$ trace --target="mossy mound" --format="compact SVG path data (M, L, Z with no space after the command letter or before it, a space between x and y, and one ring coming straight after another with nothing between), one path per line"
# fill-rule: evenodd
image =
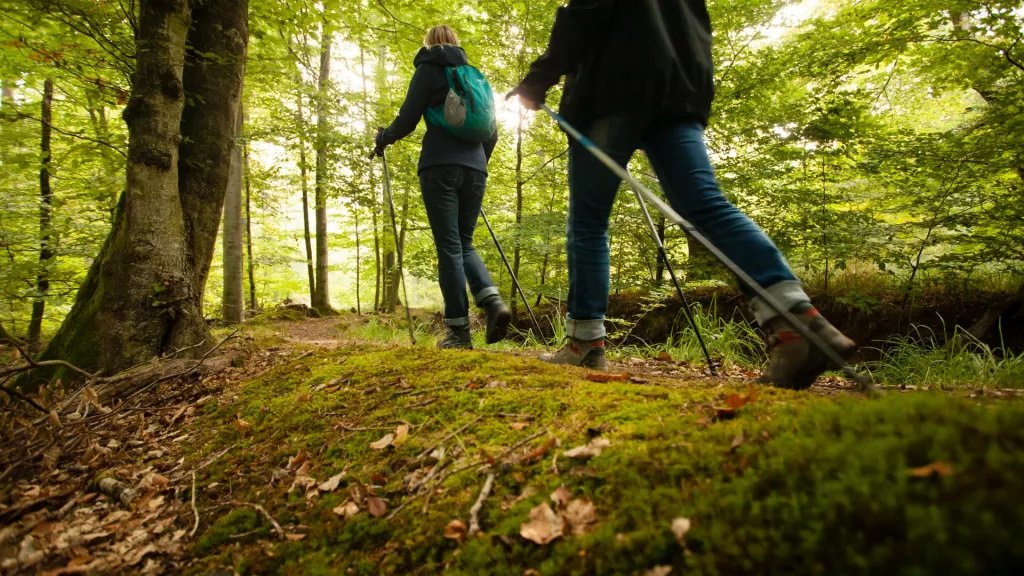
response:
M273 370L228 395L198 422L205 443L195 460L232 445L236 448L201 473L201 487L214 482L231 486L233 500L262 504L288 532L305 535L295 541L276 540L264 518L249 526L248 515L216 523L195 548L197 574L228 565L244 573L321 574L524 574L642 574L655 566L673 566L673 574L1001 573L1024 568L1024 547L1016 537L1024 527L1024 499L1014 487L1024 472L1024 405L985 402L924 392L869 400L850 396L835 401L813 394L761 388L756 399L733 412L721 409L730 394L748 394L747 384L715 381L588 382L586 371L550 366L522 356L363 345L315 355ZM449 477L423 508L424 497L407 504L394 519L372 517L365 511L347 521L332 511L350 495L344 483L377 484L390 512L407 500L398 463L412 459L449 435L450 472L475 461L495 459L496 487L479 514L483 533L462 543L444 537L444 527L455 518L466 522L484 479L473 468ZM563 484L574 496L594 503L598 521L583 535L566 535L543 547L519 536L532 509ZM292 478L272 480L300 450L308 455L309 473L320 482L349 467L340 489L310 498L288 489ZM563 444L529 464L500 462L515 444L545 429ZM588 462L574 461L561 452L586 443L592 434L602 434L612 445ZM413 425L406 442L379 451L369 446L401 420ZM681 544L669 528L676 517L689 518L693 526ZM235 539L216 535L241 524L256 536ZM548 437L543 434L515 453L538 449ZM216 504L204 496L199 507Z

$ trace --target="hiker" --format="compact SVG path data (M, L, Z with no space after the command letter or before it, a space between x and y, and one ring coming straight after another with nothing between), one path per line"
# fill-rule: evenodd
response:
M764 232L723 196L710 163L704 139L714 93L711 22L704 0L573 0L558 10L546 52L531 65L527 75L507 97L518 96L528 109L539 110L549 89L567 76L559 113L624 168L638 148L647 154L672 207L690 221L732 260L845 358L853 354L856 345L820 316L782 254ZM568 166L570 190L567 231L567 254L570 283L566 332L570 340L562 349L544 358L550 362L605 369L605 316L609 291L609 219L621 180L577 142L570 142ZM770 357L764 378L777 386L798 389L807 388L827 367L826 357L744 285L753 314L766 335Z
M427 124L418 165L421 194L427 213L437 253L439 282L445 304L445 321L449 331L446 338L437 345L441 348L472 348L469 321L469 304L466 289L467 279L477 306L486 311L486 343L496 343L506 336L512 316L473 245L474 232L481 209L488 174L487 167L498 138L493 112L493 96L489 85L480 73L469 65L467 56L452 28L444 24L429 30L414 60L416 69L397 117L388 128L379 130L375 142L375 154L382 156L386 147L410 134L423 116ZM451 125L449 101L460 88L471 102L461 111L466 117L460 129ZM475 80L479 86L479 91L465 90ZM489 121L486 108L478 106L490 102ZM483 115L479 119L471 116L478 111Z

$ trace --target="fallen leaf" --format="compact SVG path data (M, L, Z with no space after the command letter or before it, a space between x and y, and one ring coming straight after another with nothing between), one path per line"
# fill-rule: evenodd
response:
M664 351L660 351L657 356L657 360L664 362L672 362L673 360L672 356L668 353Z
M444 530L443 536L448 539L454 540L460 542L465 538L467 531L467 526L461 521L456 519L449 522L446 526Z
M586 376L586 380L594 382L603 383L620 381L624 381L628 379L629 375L626 371L620 374L598 373L591 373Z
M685 541L685 536L691 528L691 522L688 518L682 517L676 517L671 524L671 529L677 540L682 546Z
M310 477L308 473L309 469L309 463L307 460L296 472L296 476L288 491L290 493L298 489L304 492L307 492L318 484L315 478Z
M396 429L395 437L391 443L395 446L399 446L406 441L409 431L409 424L400 424Z
M557 443L557 438L551 436L546 442L536 449L524 456L521 461L525 464L541 459L550 449L553 446Z
M600 455L604 448L610 446L610 441L602 437L598 437L591 440L588 444L571 449L563 452L563 456L571 458L584 459L588 459Z
M555 504L556 508L563 508L569 501L572 495L570 491L563 485L562 485L551 494L550 497L551 501Z
M485 387L485 389L503 389L508 388L507 382L498 380L493 380L488 383Z
M563 521L551 508L546 502L530 510L529 521L521 524L520 534L523 538L540 545L546 545L563 535Z
M379 440L370 444L371 448L378 451L386 449L389 446L394 442L395 434L389 433L383 437Z
M290 533L285 535L285 536L288 541L298 541L303 539L308 535L302 533L296 534L294 533Z
M44 452L43 457L44 466L48 470L54 470L56 467L62 453L60 446L54 445Z
M387 510L386 502L375 496L368 496L366 499L367 508L370 514L378 518L383 517Z
M731 409L735 410L747 404L754 402L757 398L757 388L751 387L746 396L736 393L731 393L726 399L726 405Z
M742 432L734 438L730 446L730 451L734 451L743 444L745 440L743 432Z
M543 576L540 572L535 569L528 569L523 572L523 576Z
M148 505L149 510L155 510L164 504L164 500L165 500L163 495L157 495L157 496L149 500Z
M928 465L921 467L909 469L908 474L912 476L922 478L937 475L941 477L947 477L955 473L952 467L949 463L942 461L936 461Z
M243 437L247 435L251 428L250 424L244 420L239 417L236 422L236 429Z
M51 425L58 429L62 428L62 424L60 418L58 414L55 410L51 410L48 415Z
M371 483L382 486L388 484L388 479L384 476L380 474L376 474L371 477Z
M327 481L323 482L318 485L318 489L323 492L332 492L338 488L340 481L347 473L343 471L335 476L330 477Z
M588 528L597 521L596 509L591 501L584 499L578 498L569 502L562 516L567 522L573 534L579 535L585 533Z
M511 427L515 430L519 431L524 429L530 425L526 422L513 422L515 423L511 423Z
M292 470L304 463L306 459L306 454L301 450L293 457L289 457L288 462L286 469L288 470Z
M645 572L643 576L669 576L672 571L672 566L666 565L661 565L650 569Z
M356 515L360 512L360 508L354 501L349 500L344 503L334 508L333 513L346 519L348 519Z
M631 376L629 379L630 382L636 384L645 384L649 383L649 380L644 378L635 376Z

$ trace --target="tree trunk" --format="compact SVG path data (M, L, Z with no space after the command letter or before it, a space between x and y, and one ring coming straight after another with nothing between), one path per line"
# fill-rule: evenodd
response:
M655 285L660 287L664 281L665 265L663 260L659 254L656 258L655 279ZM660 215L657 224L657 232L663 243L665 239L666 220L664 215Z
M197 4L194 10L183 0L140 3L137 36L138 51L132 94L123 116L130 132L126 190L119 202L114 227L81 286L74 307L40 359L64 359L83 368L111 374L166 352L206 342L185 354L200 355L213 346L202 313L202 296L215 243L228 177L248 34L248 0L227 0ZM185 107L185 92L191 104Z
M510 291L510 307L513 325L518 321L518 300L514 283L516 279L520 278L522 219L523 199L522 152L523 132L522 128L523 116L523 107L521 103L518 105L516 151L516 204L514 245L513 254L513 267L512 274L514 278ZM522 54L520 54L520 64L522 60Z
M41 326L49 289L49 272L54 256L54 251L51 224L51 216L53 200L49 170L51 159L51 133L53 90L53 81L47 78L44 83L44 92L42 104L41 130L40 207L40 240L39 269L37 277L35 302L33 302L32 313L29 325L28 344L30 352L37 353L40 346Z
M327 151L329 138L328 115L328 88L330 84L330 67L332 36L324 22L321 42L320 71L317 104L317 140L316 151L317 157L315 191L316 249L316 282L312 307L324 315L332 313L329 294L328 259L329 250L327 228Z
M223 283L222 314L225 324L232 325L242 323L244 316L243 253L242 206L242 148L236 141L231 154L229 177L225 195L222 240L223 240ZM239 105L236 136L240 138L245 117Z
M315 299L315 286L316 286L309 214L308 181L308 173L305 143L305 118L303 110L303 100L301 90L298 95L297 103L300 122L299 132L300 172L302 199L304 234L304 240L308 278L310 302L311 306Z
M397 264L393 269L392 276L390 282L390 292L388 301L389 305L389 312L394 312L401 301L399 296L400 294L402 278L404 267L404 248L408 223L408 211L409 205L408 194L404 194L399 232L398 245L396 246L397 260ZM403 304L408 307L410 303L406 302Z
M0 323L0 343L7 343L13 341L17 342L18 341L13 335L6 331L2 323Z
M354 205L355 227L356 253L356 290L357 308L356 306L357 315L361 315L360 282L361 273L360 272L361 259L360 248L360 235L359 222L358 205Z
M249 310L254 313L257 309L256 293L254 273L254 262L252 245L251 216L251 187L248 150L247 146L243 148L244 158L245 200L245 233L247 249L247 255L249 290Z

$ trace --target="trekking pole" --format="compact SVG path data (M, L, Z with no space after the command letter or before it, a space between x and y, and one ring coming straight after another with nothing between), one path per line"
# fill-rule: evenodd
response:
M525 305L536 329L539 338L543 338L543 336L539 322L536 318L524 292L521 287L515 274L500 244L492 227L489 222L483 209L481 208L480 212L484 222L507 269L517 290Z
M775 311L821 352L862 390L870 390L871 386L867 378L856 371L829 345L800 321L771 294L761 286L709 240L691 223L679 215L675 210L642 184L632 177L627 171L548 106L542 103L542 109L574 139L591 153L616 175L627 182L649 202L668 218L687 232L710 252L742 282L748 286Z
M391 191L389 173L386 156L381 152L383 167L385 197L388 203L393 234L396 246L397 263L402 287L410 341L414 346L416 343L411 314L402 265L403 261L402 247L400 246L394 205ZM371 153L371 160L376 153Z
M690 309L690 305L681 288L660 236L643 199L639 191L634 186L633 190L651 234L657 246L659 254L665 264L682 304L683 312L694 331L699 344L705 356L711 376L718 376L716 366L703 339L701 332Z

